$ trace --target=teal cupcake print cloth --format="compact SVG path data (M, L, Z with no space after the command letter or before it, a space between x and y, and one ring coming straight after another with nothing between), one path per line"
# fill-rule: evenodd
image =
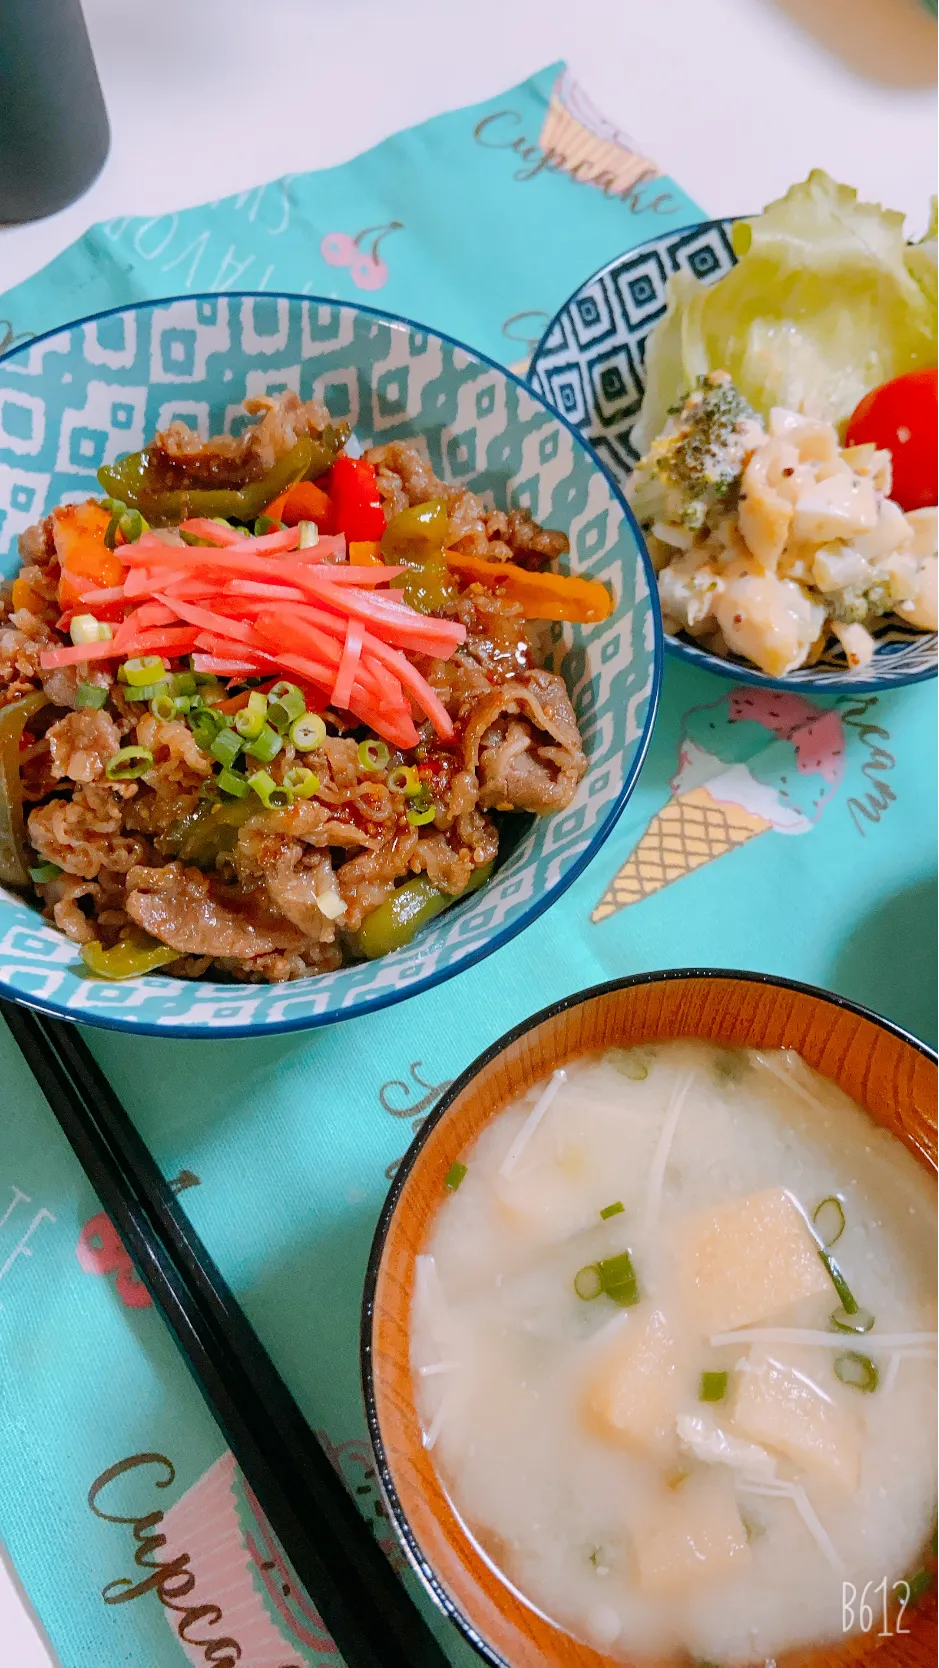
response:
M396 1554L373 1479L357 1382L359 1303L369 1246L389 1180L415 1131L449 1081L506 1029L547 1003L603 979L669 966L748 967L829 986L934 1041L936 736L933 687L815 700L743 688L668 658L656 732L635 792L612 836L568 892L519 938L445 985L392 1009L313 1032L238 1041L183 1042L86 1030L85 1035L288 1384L391 1556ZM0 1142L0 1536L63 1668L175 1668L224 1662L243 1668L303 1668L340 1661L309 1596L303 1592L9 1036L0 1029L4 1108ZM201 208L98 225L41 273L0 298L0 341L7 347L92 312L160 296L258 289L363 301L441 329L522 371L546 322L585 276L623 250L706 213L587 105L558 64L488 103L437 118L336 169L281 180ZM458 1668L477 1659L436 1612L431 1622ZM145 1563L134 1529L150 1516L162 1546Z

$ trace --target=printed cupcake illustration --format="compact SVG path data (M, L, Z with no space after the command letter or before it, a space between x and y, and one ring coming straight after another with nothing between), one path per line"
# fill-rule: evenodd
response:
M181 1636L182 1647L194 1668L203 1668L214 1645L218 1662L231 1660L230 1641L238 1645L237 1668L341 1668L337 1648L273 1534L261 1508L230 1452L225 1452L165 1514L159 1528L167 1540L162 1560L183 1559L196 1584L186 1593L186 1605L206 1608L191 1642ZM364 1440L356 1438L335 1446L319 1431L318 1439L362 1508L370 1507L376 1518L376 1537L397 1570L405 1564L378 1495L370 1449ZM167 1610L166 1619L176 1633L174 1612Z
M221 1645L221 1640L237 1641L239 1668L310 1668L338 1658L335 1645L276 1542L256 1500L237 1467L233 1455L227 1451L166 1513L160 1528L167 1541L164 1559L188 1555L188 1568L196 1583L187 1596L187 1604L208 1607L200 1624L199 1638ZM205 1668L206 1646L182 1640L183 1649L195 1668ZM167 1620L173 1627L174 1616L168 1611Z
M612 194L629 192L640 180L654 177L660 171L654 163L639 152L633 140L600 114L574 80L568 69L558 77L552 91L548 112L539 137L540 148L553 158L559 167L584 183L592 183Z
M754 838L769 832L793 835L809 832L840 783L844 769L845 739L838 711L819 707L796 693L738 686L717 702L687 712L671 799L651 820L630 858L615 875L591 915L598 923Z

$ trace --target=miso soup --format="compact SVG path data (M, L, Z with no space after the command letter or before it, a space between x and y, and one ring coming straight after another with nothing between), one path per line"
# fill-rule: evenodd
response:
M411 1357L425 1442L455 1508L483 1551L530 1604L573 1635L618 1658L685 1652L712 1664L763 1660L792 1647L843 1637L845 1584L885 1583L895 1611L922 1565L936 1510L936 1212L933 1180L896 1139L792 1053L731 1052L709 1044L683 1041L586 1057L559 1071L493 1119L454 1169L416 1272Z

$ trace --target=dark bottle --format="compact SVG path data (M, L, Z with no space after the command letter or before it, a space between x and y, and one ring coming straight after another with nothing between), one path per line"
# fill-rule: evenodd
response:
M110 145L109 125L80 0L0 0L0 223L18 223L42 218L70 204L86 190L102 167Z

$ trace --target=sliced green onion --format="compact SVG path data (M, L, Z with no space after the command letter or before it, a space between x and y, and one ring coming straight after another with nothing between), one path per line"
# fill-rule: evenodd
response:
M249 793L249 783L244 776L225 766L218 774L215 780L219 789L232 796L239 799L243 798Z
M313 797L320 789L320 778L316 773L304 766L297 766L289 769L283 774L283 785L288 788L297 798L306 799Z
M129 687L139 687L164 679L168 669L160 656L131 657L120 667L118 675L121 680L127 683Z
M137 746L126 746L119 749L108 761L105 768L106 777L110 780L131 780L140 777L153 766L153 755L150 750Z
M722 1400L726 1394L728 1383L728 1371L705 1371L700 1374L698 1398L700 1402L713 1403Z
M254 536L259 537L271 532L286 530L285 525L282 521L263 515L255 520L254 527Z
M170 674L167 680L170 693L176 697L195 695L197 686L195 675L190 672L179 672Z
M375 738L367 738L358 744L357 754L360 767L367 772L374 772L382 770L386 767L390 756L387 744L382 740Z
M624 1206L621 1201L617 1201L601 1209L600 1214L601 1219L605 1220L624 1212Z
M157 718L165 722L169 722L175 719L177 715L177 704L175 699L167 693L159 693L150 699L149 705L151 713Z
M167 693L167 682L165 678L156 682L144 685L126 687L125 692L128 701L145 703L150 701L158 695Z
M258 771L247 779L249 787L253 789L267 809L284 809L292 803L293 795L289 788L277 784L267 771Z
M640 1295L638 1282L630 1254L628 1250L613 1257L600 1260L597 1265L603 1292L621 1307L630 1307L639 1301Z
M108 699L108 688L86 682L80 682L77 688L76 695L76 704L78 708L100 709Z
M128 506L122 501L108 497L104 497L101 502L101 507L105 510L113 517L121 518L119 517L127 512Z
M192 709L197 698L189 695L178 695L174 697L174 706L175 712L178 716L183 717L187 715Z
M116 548L117 535L120 524L121 516L112 512L111 517L104 533L104 544L107 549L112 551ZM121 510L124 511L123 505Z
M211 744L209 751L214 758L224 766L230 766L241 752L243 744L242 738L233 729L226 726L218 731Z
M58 878L63 872L61 868L53 862L46 862L30 868L28 872L31 880L36 884L43 884Z
M830 1323L834 1329L859 1335L863 1335L872 1330L875 1323L875 1317L871 1311L865 1308L857 1307L854 1312L849 1312L842 1308L833 1311L830 1317Z
M125 543L137 542L145 532L150 531L150 525L138 509L128 509L119 517L118 526Z
M581 1268L575 1275L573 1283L576 1295L583 1301L592 1301L599 1296L603 1288L598 1265L590 1264Z
M208 686L213 686L220 688L219 681L215 674L209 674L197 672L193 668L192 673L196 686L204 688Z
M73 644L77 646L89 645L95 642L110 640L113 636L112 627L104 622L99 622L91 613L73 616L69 628L70 637Z
M261 734L268 716L268 698L260 691L252 690L246 704L234 716L234 725L239 734L246 739L254 740Z
M315 522L302 520L299 524L299 549L311 548L317 544L319 536L319 531Z
M819 1204L813 1214L812 1220L819 1238L825 1249L831 1249L841 1236L846 1224L845 1214L840 1200L835 1196L829 1196Z
M908 1589L906 1607L915 1606L922 1597L930 1588L933 1582L933 1572L924 1566L912 1576L906 1579L905 1583Z
M399 766L392 770L386 778L389 790L395 793L400 793L409 798L414 798L422 792L422 785L420 777L416 768L412 766Z
M273 689L269 695L268 720L280 735L285 735L296 720L303 716L306 710L306 701L300 690L287 685L281 685L288 692L278 696Z
M436 806L427 789L422 785L419 794L413 798L405 813L407 822L414 827L425 825L433 821L436 815Z
M467 1166L463 1163L458 1161L453 1163L449 1169L445 1178L445 1187L453 1191L457 1190L467 1174Z
M325 722L319 714L305 713L294 722L290 729L290 739L295 748L301 751L314 751L321 747L326 738L327 732Z
M832 1281L843 1308L848 1315L852 1315L858 1312L858 1304L839 1267L826 1249L819 1249L819 1255Z
M283 740L272 727L265 723L258 736L247 742L244 749L246 754L262 763L269 763L276 757L283 747Z
M878 1370L874 1362L867 1357L855 1351L849 1351L837 1357L834 1362L835 1376L844 1384L865 1392L872 1392L877 1389L879 1380Z
M304 699L298 686L288 680L281 680L274 683L267 693L267 699L272 703L282 703L291 696L298 696ZM305 699L303 705L294 715L295 717L305 710Z
M200 749L208 753L217 734L225 727L222 719L213 712L200 706L186 715L186 720Z

